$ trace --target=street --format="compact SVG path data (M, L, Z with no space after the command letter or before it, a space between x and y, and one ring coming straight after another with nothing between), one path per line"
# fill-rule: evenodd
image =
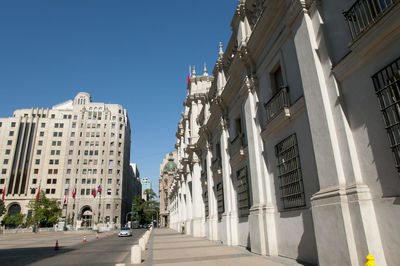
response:
M96 233L91 233L87 234L66 232L31 234L24 234L4 235L0 236L0 257L1 265L11 265L15 266L20 265L113 265L124 262L129 258L131 248L147 230L143 229L133 229L133 237L119 237L111 232L106 237L105 233L99 234L100 239L96 239ZM55 245L57 239L59 246L59 250L55 250ZM84 235L86 235L87 243L82 242Z

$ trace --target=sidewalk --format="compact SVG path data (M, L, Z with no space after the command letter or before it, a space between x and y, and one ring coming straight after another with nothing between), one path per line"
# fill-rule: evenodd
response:
M300 265L293 261L282 258L271 259L263 256L259 256L238 247L231 247L207 240L204 238L196 238L181 234L171 229L155 229L149 243L149 247L145 260L143 264L148 266L157 265L197 265L201 266L228 265L256 265L271 266L294 265Z

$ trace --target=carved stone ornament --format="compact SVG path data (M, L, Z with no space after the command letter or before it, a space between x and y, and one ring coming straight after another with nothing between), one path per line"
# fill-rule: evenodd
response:
M236 10L237 10L237 13L240 18L243 19L246 17L247 11L246 5L244 0L240 0Z

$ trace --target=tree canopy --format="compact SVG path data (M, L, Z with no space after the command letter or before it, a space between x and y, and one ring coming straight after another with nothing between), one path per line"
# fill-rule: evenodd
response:
M138 221L141 224L146 224L152 222L152 218L156 218L156 212L158 215L159 211L159 202L158 202L152 199L156 198L156 193L151 189L146 189L144 193L146 194L147 201L143 200L141 196L142 195L137 195L134 199L132 203L132 220Z
M53 199L48 199L43 191L42 191L38 202L32 201L28 204L28 208L37 213L27 222L31 225L35 222L35 218L39 223L41 227L51 227L58 222L58 220L61 214L61 208L58 206L60 205L58 201Z

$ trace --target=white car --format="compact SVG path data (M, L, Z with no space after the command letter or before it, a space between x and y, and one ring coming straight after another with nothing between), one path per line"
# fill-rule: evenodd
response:
M124 228L121 228L118 234L119 237L128 236L132 236L132 232L131 229L127 227L122 227Z

